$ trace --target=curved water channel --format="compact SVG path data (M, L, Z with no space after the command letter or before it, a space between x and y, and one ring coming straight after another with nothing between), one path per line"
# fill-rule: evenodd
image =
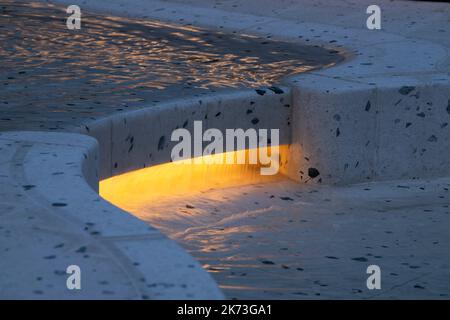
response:
M12 1L0 1L0 126L0 130L20 129L66 130L78 125L112 113L153 106L162 101L185 96L202 95L235 88L253 88L274 84L282 77L334 64L343 58L338 52L321 48L280 42L248 35L225 34L188 26L182 26L148 20L144 21L89 13L82 10L81 30L67 30L66 21L68 15L63 7L40 3L31 3Z
M142 21L104 15L94 15L83 11L81 30L67 30L65 8L41 3L0 1L0 130L48 130L69 131L89 122L114 113L155 106L162 101L196 95L208 95L220 91L267 86L275 84L287 76L332 65L344 59L337 51L316 47L275 41L267 37L231 34L149 20ZM261 196L243 207L233 193L238 190L229 190L202 202L202 196L187 199L179 198L170 200L170 194L159 204L143 206L133 213L154 225L183 245L211 272L230 298L293 298L302 294L292 281L302 269L298 261L298 252L286 254L291 244L284 243L284 238L277 239L274 234L296 233L291 223L272 225L266 218L279 212L267 215L268 208L255 209ZM270 230L277 231L264 238L264 232L253 238L252 232L261 229L261 223ZM180 203L181 207L161 206L164 201ZM232 223L230 228L221 226L224 221ZM272 261L286 260L280 267ZM239 209L229 207L234 201ZM163 213L163 218L155 213Z

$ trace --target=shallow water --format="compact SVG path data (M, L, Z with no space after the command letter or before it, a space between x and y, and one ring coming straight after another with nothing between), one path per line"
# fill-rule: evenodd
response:
M448 188L431 188L426 183L413 186L407 189L399 188L397 182L387 186L381 191L369 183L346 188L301 185L285 179L280 181L221 189L213 189L197 194L161 197L158 201L148 201L129 210L138 217L150 223L178 242L199 261L212 275L228 299L447 299L450 295L449 279L450 237L447 226L450 222L449 195ZM383 290L368 290L366 283L368 265L380 265L382 277L381 284Z
M176 241L195 257L211 274L229 299L311 299L430 298L446 298L450 293L448 282L450 271L448 265L450 250L450 235L447 228L450 220L448 181L403 183L399 188L398 182L372 183L343 187L295 183L281 174L274 176L260 176L257 165L217 165L173 162L137 170L100 181L100 195L117 206L148 222ZM382 291L368 289L366 268L374 263L382 268ZM287 155L287 148L279 154Z
M187 26L180 26L154 21L141 21L111 16L93 15L82 11L82 30L67 30L65 8L39 3L20 3L0 0L0 130L21 128L30 129L64 130L111 113L155 105L160 101L233 88L252 88L274 84L283 77L334 64L343 58L335 51L280 42L269 39L242 35L230 35Z

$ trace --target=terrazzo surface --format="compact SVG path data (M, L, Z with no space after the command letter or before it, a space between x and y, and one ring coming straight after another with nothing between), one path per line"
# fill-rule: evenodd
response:
M161 230L179 243L193 255L214 278L229 299L448 299L450 294L450 235L447 228L450 223L450 179L431 181L404 181L362 184L349 187L322 187L302 185L286 180L262 184L212 190L189 196L164 199L129 209L140 218ZM378 265L381 270L381 290L369 290L366 285L367 276L366 270L369 265Z
M338 51L295 45L295 51L289 51L290 44L281 45L271 39L274 31L310 41L327 41L330 45L351 46L358 57L350 64L328 69L333 82L342 76L352 79L347 82L352 86L357 83L384 85L391 82L393 94L379 93L380 103L393 98L395 104L399 96L420 101L416 86L395 77L409 75L430 86L437 81L447 84L450 41L445 36L449 32L448 8L444 4L417 4L415 2L379 1L388 14L383 19L384 32L369 37L364 29L366 2L342 1L324 11L323 2L295 1L236 1L183 0L178 2L221 10L222 18L208 24L225 24L240 32L246 28L265 35L260 37L240 37L194 28L189 21L178 19L175 10L172 18L183 27L153 21L141 15L151 12L155 15L175 6L176 1L153 1L157 6L140 15L146 22L122 18L86 16L86 27L78 34L72 32L66 37L65 12L46 4L32 4L31 14L25 6L2 0L0 7L0 57L7 62L0 66L0 129L70 130L104 116L157 105L166 98L205 95L235 88L257 88L271 85L296 68L294 74L339 62ZM211 274L229 299L447 299L450 294L449 179L376 182L344 187L300 185L287 180L238 188L211 190L189 197L174 197L128 209L184 246ZM380 265L382 290L368 290L366 269L370 264ZM437 100L441 113L448 114L448 91L433 88L421 98L430 96ZM167 258L173 258L169 249L147 251L155 254L153 261L141 246L134 253L150 266L165 253ZM442 138L426 127L412 135L428 138L427 144L438 142L441 148L445 135ZM427 112L417 109L412 119L426 119L428 124L440 124L442 116L436 114L438 121L430 121ZM385 139L395 146L385 150L397 160L394 136L387 129ZM233 12L254 14L245 22L228 19ZM306 81L312 86L327 89L322 71L316 71L320 82ZM366 92L358 104L364 112L375 111L376 105L367 108ZM330 133L341 140L347 133L340 127ZM445 162L444 152L438 151L429 158ZM311 178L316 181L327 175L322 167ZM120 11L122 1L111 0L110 6ZM7 202L3 215L11 215L13 207ZM339 101L355 105L355 95ZM40 256L47 271L48 254ZM300 28L285 28L287 20ZM3 235L10 240L12 233L6 228ZM37 30L48 30L48 37L43 37ZM315 112L323 132L323 118ZM411 163L409 156L400 166ZM280 51L288 55L279 60ZM82 50L86 45L97 50ZM358 145L349 139L347 146ZM245 51L257 47L257 53ZM224 65L215 59L219 54ZM205 17L191 17L192 21ZM18 249L13 252L22 257Z

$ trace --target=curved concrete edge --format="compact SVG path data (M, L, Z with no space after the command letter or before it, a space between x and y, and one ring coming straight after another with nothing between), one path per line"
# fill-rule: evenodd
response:
M171 149L177 142L171 142L171 133L178 128L186 128L193 134L193 121L202 121L203 131L209 128L216 128L225 133L225 129L279 129L280 144L288 144L291 140L291 94L289 89L285 87L279 87L284 93L276 93L266 88L264 95L260 95L254 90L238 90L228 93L216 94L208 96L185 98L162 103L157 106L134 111L117 114L91 123L79 128L79 132L96 138L100 145L100 179L107 178L115 175L157 164L171 161ZM285 173L287 168L286 163L280 163L280 172Z
M448 149L448 128L447 123L450 94L450 74L449 69L450 55L449 48L439 42L400 35L391 32L369 30L362 25L347 27L307 21L283 20L273 17L238 13L211 8L199 7L155 0L112 0L106 5L100 1L69 0L87 9L146 19L157 19L182 25L213 28L225 32L236 32L256 36L320 46L350 53L351 58L333 67L314 71L285 79L284 85L292 90L289 100L292 106L288 122L292 124L292 131L285 134L292 143L288 168L283 172L297 181L331 184L345 184L376 180L427 178L448 175L450 164L438 156ZM138 168L153 163L140 156L120 167L120 161L113 160L109 173L115 174ZM317 168L321 174L317 179L310 179L307 172L311 168ZM361 4L361 18L364 18L365 6ZM119 158L114 150L110 159ZM68 0L54 0L58 3L68 3ZM370 104L370 110L366 111L367 104ZM410 93L408 87L415 87Z
M0 132L0 195L2 199L0 214L0 250L2 254L0 261L0 298L7 299L224 299L222 294L213 280L192 257L174 242L143 222L103 200L95 191L98 185L97 169L98 161L98 145L95 139L78 134L31 132ZM66 284L67 279L66 268L70 265L78 265L81 269L81 290L68 290Z
M170 152L175 142L169 141L173 129L184 127L193 133L193 122L200 119L203 123L204 129L217 128L223 131L227 128L280 128L280 144L290 144L288 162L281 164L281 172L294 180L309 183L338 184L342 185L370 181L443 177L450 174L450 163L442 156L450 147L450 87L446 75L436 74L425 80L402 76L379 79L373 78L374 83L366 84L340 79L334 79L312 74L298 76L292 90L282 86L283 94L276 94L268 89L264 96L259 95L253 90L244 90L231 93L171 101L154 107L112 116L80 128L80 132L94 136L101 144L101 163L105 164L100 176L105 178L133 170L170 161ZM317 178L311 179L308 173L311 167L321 172Z

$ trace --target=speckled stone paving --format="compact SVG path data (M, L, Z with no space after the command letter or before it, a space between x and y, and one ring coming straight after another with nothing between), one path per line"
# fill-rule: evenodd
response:
M29 132L22 131L13 133L0 133L0 225L0 299L219 299L223 296L215 284L196 261L173 241L169 239L156 229L102 200L96 191L99 178L96 173L97 141L87 136L69 133ZM66 271L71 264L81 268L80 290L69 290L66 283L69 275Z
M90 123L115 114L157 106L164 101L177 98L201 96L233 89L246 89L261 97L267 89L255 93L254 89L278 82L282 77L334 64L343 59L336 50L278 42L268 38L236 35L192 27L180 26L149 20L132 20L113 16L91 15L83 10L83 29L79 32L67 30L65 24L66 13L61 6L26 2L0 1L0 8L0 84L0 130L78 131L87 130ZM206 272L178 245L153 228L101 200L95 191L98 180L94 140L61 134L19 133L0 135L1 158L0 227L0 298L51 299L215 299L224 297ZM69 291L66 286L66 267L73 263L82 269L82 291ZM93 190L83 180L87 179ZM62 191L69 186L71 191Z
M433 181L371 183L345 187L324 187L302 186L290 181L286 181L221 190L212 190L193 196L170 199L132 209L135 214L158 228L184 246L211 274L229 299L448 299L450 294L450 236L448 229L450 222L450 179ZM381 267L382 290L368 290L366 268L373 264Z
M187 79L177 73L161 82L146 72L147 47L138 45L131 57L144 65L131 64L124 68L114 68L116 55L89 56L77 46L71 47L55 28L51 31L55 39L40 39L81 53L73 62L63 50L64 66L80 65L76 77L67 68L61 71L68 83L49 82L57 95L48 90L49 97L60 103L56 106L48 103L39 89L48 82L31 70L16 70L0 83L13 89L1 91L1 100L15 90L16 97L24 96L22 83L27 72L36 83L28 83L39 107L2 101L1 129L17 129L19 124L29 129L81 131L95 136L101 144L100 158L104 177L153 164L152 151L158 151L158 162L169 161L166 148L158 150L159 140L173 128L196 119L193 107L201 114L221 114L209 124L228 126L236 124L235 108L262 97L259 119L283 121L292 125L285 137L292 136L290 176L308 185L287 181L271 184L207 192L198 197L170 199L165 205L151 204L136 213L174 238L184 245L213 275L229 298L449 298L448 179L436 179L450 175L448 148L450 53L450 7L446 4L379 0L383 13L382 31L370 31L365 28L366 10L371 0L349 1L259 0L225 1L193 0L166 1L150 0L54 0L64 4L79 4L85 9L141 18L147 22L109 19L106 26L87 15L93 38L79 35L84 42L97 48L124 48L109 37L98 37L98 30L109 30L122 41L137 44L148 24L172 30L173 43L191 45L198 26L213 30L206 39L229 54L226 46L220 45L222 35L239 53L225 68L228 86L223 84L223 71L213 55L192 60L175 66L188 73ZM80 173L66 180L44 175L42 163L50 160L54 167L71 167L73 157L79 167L83 155L61 141L62 150L72 155L71 162L55 151L54 143L40 141L29 164L28 174L36 183L18 179L14 174L23 163L6 159L2 162L5 210L1 212L9 221L2 234L4 247L14 259L3 259L1 283L22 290L2 292L5 296L52 297L59 291L68 294L61 281L41 281L41 274L29 273L28 282L18 274L16 265L27 266L35 257L40 266L32 272L52 272L56 261L68 257L84 258L78 237L96 238L88 231L76 232L71 248L60 255L59 238L46 237L45 250L29 251L41 235L20 232L52 219L37 220L36 224L17 222L16 210L45 215L49 212L68 212L76 219L80 212L105 224L106 231L121 234L134 226L130 221L115 229L108 224L120 224L108 214L115 209L118 218L123 212L106 204L91 190L87 190ZM103 253L88 259L94 265L100 260L108 277L108 292L102 292L102 282L92 286L91 297L104 297L114 291L120 297L137 298L222 296L198 267L197 279L189 268L196 263L186 254L183 259L184 274L177 269L179 253L173 241L141 241L139 234L130 232L130 237L106 238L128 257L125 269L132 273L146 272L151 279L141 291L114 274L115 265L104 264ZM233 34L250 34L249 44L266 49L279 39L317 46L316 50L334 61L343 47L352 58L331 68L319 68L287 80L285 94L260 96L253 89L249 95L216 96L205 106L202 99L156 109L168 97L188 97L237 88L256 88L274 81L271 76L280 66L272 56L257 65L273 66L260 75L246 52L239 51L241 44ZM367 264L378 264L382 271L382 291L368 291L365 285ZM31 199L43 204L42 195L29 186L41 183L48 198L45 208L35 207L29 211ZM282 99L292 99L292 117L286 109L282 115L271 113ZM30 137L17 136L19 147L12 150L20 157ZM365 181L369 178L377 182L347 187L323 186L332 183L346 184ZM7 8L1 8L0 16L13 25ZM158 112L126 113L144 107ZM118 117L102 122L95 121L118 112ZM155 219L154 212L168 213L166 219ZM198 67L203 71L200 79L190 72ZM15 47L1 47L9 58ZM209 72L210 65L220 70L220 76ZM92 88L109 93L96 96ZM129 71L141 76L137 79L129 78ZM75 181L81 184L75 189L67 189ZM25 52L30 48L18 44L17 48ZM266 51L258 49L258 57L267 55ZM390 179L405 179L397 182L379 182ZM130 61L122 55L117 63ZM80 62L92 67L86 72ZM201 82L204 76L213 86ZM248 122L244 115L236 121ZM99 176L91 174L92 184ZM237 76L229 66L239 69ZM109 101L111 91L118 94ZM176 50L175 57L186 52ZM32 25L38 19L29 17ZM177 115L167 116L174 109ZM76 88L86 88L81 94ZM152 250L159 243L159 251Z

